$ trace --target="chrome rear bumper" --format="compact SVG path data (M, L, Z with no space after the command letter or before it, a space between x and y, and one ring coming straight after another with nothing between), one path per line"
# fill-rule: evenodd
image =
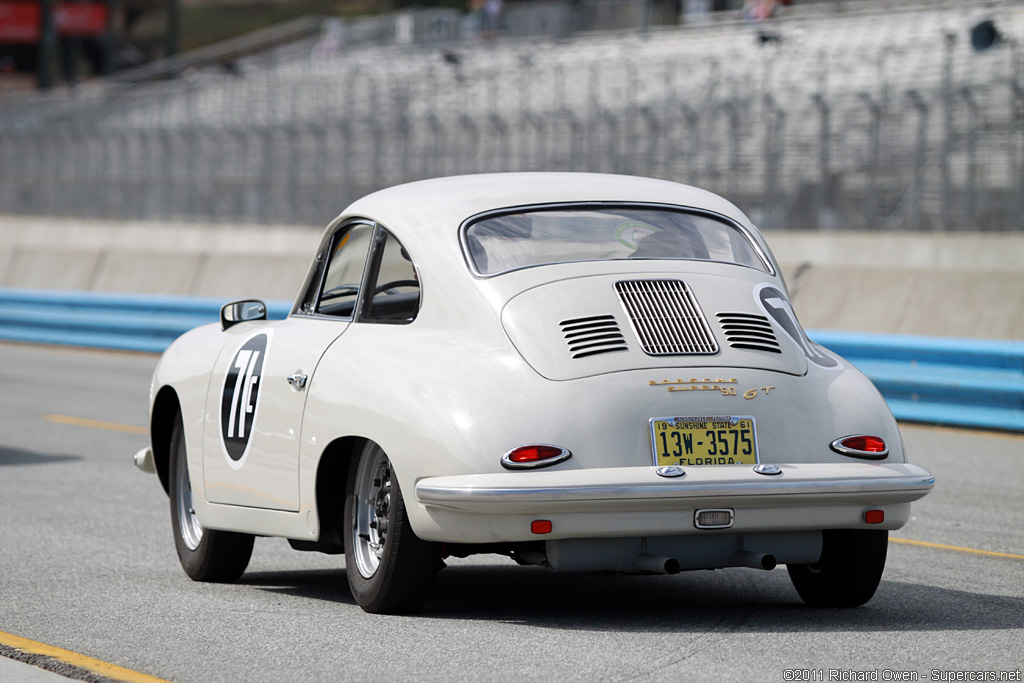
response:
M426 506L481 513L509 513L545 510L581 510L593 507L605 511L614 508L644 510L694 506L705 507L727 501L740 507L789 506L804 498L810 505L852 503L908 503L922 498L934 488L934 477L922 467L910 464L843 463L839 464L779 464L782 472L776 475L763 475L746 466L708 467L687 468L685 476L669 479L658 476L655 467L489 474L425 478L416 483L416 499Z

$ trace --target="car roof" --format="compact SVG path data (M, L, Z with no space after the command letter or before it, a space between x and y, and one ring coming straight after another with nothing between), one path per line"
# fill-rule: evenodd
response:
M744 214L726 199L707 191L669 181L632 176L606 174L549 172L525 172L470 175L424 180L396 186L375 192L356 201L328 226L325 241L333 230L350 219L365 218L377 221L396 235L416 263L431 272L433 277L451 281L474 278L469 267L458 234L459 227L468 219L478 214L507 208L549 204L594 202L662 204L713 212L726 217L744 227L766 255L777 274L777 267L763 237ZM524 284L501 277L496 279L513 289ZM547 277L542 273L531 273L530 277L539 281Z
M720 196L697 188L668 181L632 176L586 173L537 173L527 172L469 175L424 180L387 188L361 198L348 207L341 217L370 217L387 226L416 225L416 232L434 233L432 237L454 234L453 230L475 214L510 207L557 203L594 202L659 203L707 210L726 216L746 227L753 228L749 220L738 208Z

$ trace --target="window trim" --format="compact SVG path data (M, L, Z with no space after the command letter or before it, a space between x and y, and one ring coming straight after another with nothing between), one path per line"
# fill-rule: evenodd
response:
M364 291L368 265L373 257L378 224L371 219L355 218L338 225L322 244L315 257L319 262L305 286L305 298L301 301L292 315L315 319L352 322L358 319L361 298ZM330 263L328 255L332 254L335 246L341 235L358 226L370 226L371 232L370 243L359 282L359 293L351 315L341 316L325 314L317 311ZM308 306L310 310L303 310Z
M383 258L386 240L382 239L385 233L397 241L405 249L404 245L394 232L374 220L366 218L355 218L338 225L322 243L315 258L317 263L304 286L305 294L290 315L311 319L374 324L405 325L415 321L422 306L423 286L419 268L415 260L410 257L411 263L420 284L420 305L417 309L417 316L410 320L378 320L365 318L363 313L371 307L369 297L372 293L370 283L378 277ZM308 305L312 307L318 306L323 291L330 262L327 255L332 253L341 235L359 225L371 227L370 241L363 269L359 279L359 290L352 313L346 317L321 313L315 309L308 311L302 310Z
M522 205L490 210L473 215L462 222L459 229L459 240L465 262L471 274L478 279L487 279L526 269L573 263L587 263L614 262L591 259L571 261L559 261L521 266L496 273L479 273L472 258L468 241L468 228L480 221L500 216L535 211L545 211L587 208L599 209L620 208L658 209L684 213L716 219L738 230L748 242L762 262L765 268L763 272L773 277L778 275L773 262L768 256L750 231L733 219L713 211L680 205L652 202L610 201L576 201L541 204ZM675 261L693 261L701 263L716 263L760 270L747 265L731 262L694 259L671 259Z
M371 255L367 262L355 315L354 322L370 324L397 325L407 325L412 323L418 318L423 298L423 285L419 269L409 253L409 260L419 283L419 302L414 318L407 320L394 320L367 318L366 313L371 307L373 292L374 288L370 287L371 283L375 285L380 272L388 237L395 240L408 254L407 249L395 233L379 223L375 223L375 231L371 239Z

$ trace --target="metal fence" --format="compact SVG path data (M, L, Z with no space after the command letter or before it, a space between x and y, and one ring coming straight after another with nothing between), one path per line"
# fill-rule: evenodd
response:
M203 73L168 83L93 93L40 110L20 126L0 124L0 213L323 224L357 197L379 188L422 178L475 172L561 170L636 174L681 181L725 194L765 228L845 229L1024 230L1024 90L1020 56L1011 41L978 54L963 36L927 30L898 46L877 38L839 50L827 43L858 24L855 16L828 21L777 23L774 36L742 27L581 38L568 43L480 43L448 49L383 48L323 57L312 54L270 69L243 63L234 75ZM1004 32L1024 23L1016 13L1003 18ZM919 12L935 25L945 22L931 9Z

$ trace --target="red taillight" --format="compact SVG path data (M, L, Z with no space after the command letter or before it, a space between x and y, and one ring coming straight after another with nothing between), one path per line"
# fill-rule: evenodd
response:
M509 454L509 461L517 463L531 463L549 459L561 455L562 449L551 446L525 446L513 450Z
M888 454L888 448L885 442L881 437L870 435L852 435L837 439L830 444L831 449L840 454L865 459L884 459Z
M865 511L864 518L865 523L870 524L879 524L884 522L884 511L882 510L875 509Z
M863 435L844 438L841 442L843 445L852 449L867 452L878 453L887 451L885 441L879 437Z
M556 464L571 457L571 453L567 449L549 445L529 445L515 448L504 455L501 460L502 465L509 469L521 469L543 467Z

